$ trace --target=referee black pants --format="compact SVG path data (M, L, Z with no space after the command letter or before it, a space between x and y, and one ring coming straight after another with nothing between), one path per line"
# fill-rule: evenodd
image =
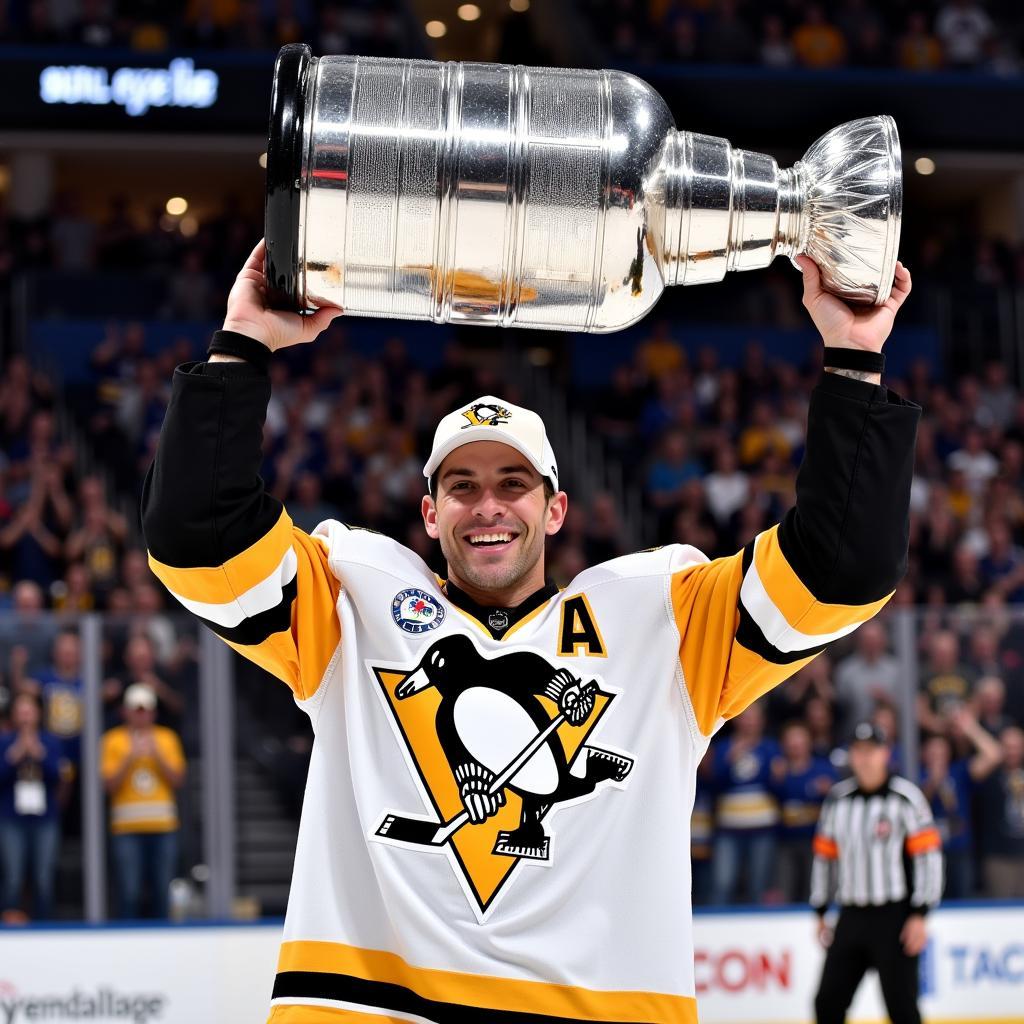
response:
M877 969L884 999L892 1024L920 1024L918 1005L918 957L910 957L903 950L899 935L910 911L906 904L892 904L879 907L845 907L841 911L832 943L828 949L820 985L815 1002L817 1024L844 1024L847 1010L864 975L871 968Z

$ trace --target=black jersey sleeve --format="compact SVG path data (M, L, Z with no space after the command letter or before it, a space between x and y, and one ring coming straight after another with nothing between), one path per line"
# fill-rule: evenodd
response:
M300 699L313 696L341 639L337 611L340 583L330 570L325 542L295 527L282 504L266 492L260 475L264 423L270 395L270 377L250 363L190 363L177 368L156 455L144 482L141 513L150 566L174 597L235 649L288 684Z

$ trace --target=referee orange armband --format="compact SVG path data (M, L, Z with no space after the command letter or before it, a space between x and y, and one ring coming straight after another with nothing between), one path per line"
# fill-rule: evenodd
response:
M908 837L906 841L906 851L910 856L914 856L940 849L942 844L940 835L936 827L928 827Z
M814 854L823 858L831 860L838 860L838 846L834 840L822 835L815 835L813 842L813 850Z

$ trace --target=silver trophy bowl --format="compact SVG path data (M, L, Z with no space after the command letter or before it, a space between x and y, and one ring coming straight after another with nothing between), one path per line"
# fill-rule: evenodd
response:
M652 308L666 286L719 282L727 271L766 268L775 257L807 253L819 264L825 288L853 303L882 304L891 292L903 209L901 159L895 122L885 114L839 125L816 141L793 167L781 170L771 156L732 148L729 140L677 130L666 104L649 85L628 73L342 56L313 57L307 45L282 48L275 65L268 150L266 219L268 300L276 308L307 311L329 303L355 315L597 332L613 332L636 322Z

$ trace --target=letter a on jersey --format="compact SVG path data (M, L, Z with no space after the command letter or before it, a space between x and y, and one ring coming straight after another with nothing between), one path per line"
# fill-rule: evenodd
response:
M469 635L455 634L440 638L425 648L415 667L369 665L431 816L426 818L411 809L385 811L371 838L417 851L447 854L481 921L521 862L552 863L551 813L567 805L594 797L610 785L622 788L634 762L628 755L586 742L616 696L596 679L581 679L536 652L520 650L488 657L480 653Z

